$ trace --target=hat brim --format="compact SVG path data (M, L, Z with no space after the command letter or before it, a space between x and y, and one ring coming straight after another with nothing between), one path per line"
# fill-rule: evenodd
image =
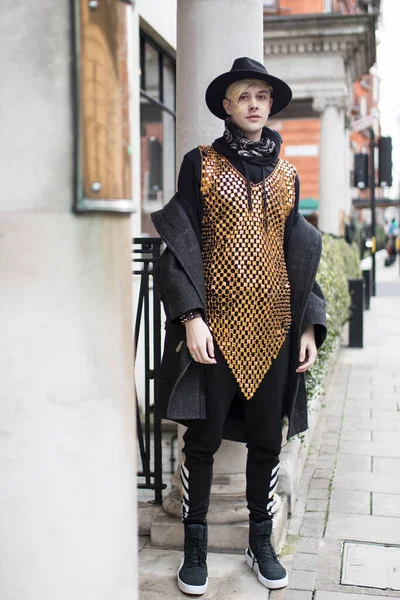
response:
M206 103L210 111L218 118L225 120L228 116L223 106L223 102L226 90L232 83L245 79L255 79L264 81L273 87L272 95L273 101L270 116L273 116L282 111L290 102L292 98L292 92L290 87L282 80L269 74L259 73L252 70L235 70L234 72L230 71L219 76L210 83L206 91L205 98Z

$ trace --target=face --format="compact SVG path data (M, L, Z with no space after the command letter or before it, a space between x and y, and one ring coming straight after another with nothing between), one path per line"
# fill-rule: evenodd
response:
M224 98L223 105L227 113L231 116L233 121L250 140L260 140L262 129L266 124L271 110L272 104L271 92L261 85L255 84L251 84L240 96L236 103Z

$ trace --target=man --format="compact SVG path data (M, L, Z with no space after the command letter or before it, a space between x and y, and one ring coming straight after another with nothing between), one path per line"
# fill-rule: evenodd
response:
M184 556L178 572L178 586L184 593L201 595L207 590L207 515L212 477L213 457L223 438L247 443L246 491L250 520L249 545L245 554L247 563L257 574L260 582L272 590L288 584L287 572L279 562L270 541L281 444L282 416L289 416L289 436L307 429L307 406L304 379L326 334L323 296L315 280L321 249L321 235L298 214L299 182L294 166L279 157L281 139L278 133L266 127L268 117L281 111L291 101L291 90L285 82L269 74L263 65L249 58L235 59L231 70L211 81L206 93L206 103L211 112L225 122L225 134L210 146L200 146L185 155L179 175L177 195L160 211L153 215L153 222L167 247L155 267L155 277L166 314L166 335L157 400L159 415L186 424L181 472L182 490L182 515L185 531Z

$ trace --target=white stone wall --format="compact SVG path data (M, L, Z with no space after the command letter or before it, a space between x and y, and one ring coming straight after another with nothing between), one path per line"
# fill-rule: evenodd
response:
M177 0L137 0L136 4L136 8L140 16L171 48L176 49L176 26L177 4Z
M0 62L5 84L0 87L0 158L1 162L0 229L0 361L1 377L0 400L0 468L1 490L0 532L0 597L4 600L131 600L137 598L136 537L135 419L131 355L132 341L130 253L130 216L73 215L73 163L69 4L39 0L32 6L3 0L0 30Z

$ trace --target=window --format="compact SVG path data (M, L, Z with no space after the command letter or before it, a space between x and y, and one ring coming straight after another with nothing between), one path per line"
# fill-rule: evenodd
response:
M140 47L141 81L140 100L141 152L141 178L142 232L154 236L155 231L151 222L150 213L160 209L172 196L175 192L176 183L175 170L175 102L176 84L175 63L173 59L144 34L141 32Z
M264 5L264 9L274 10L278 10L279 6L279 0L264 0L263 5Z

